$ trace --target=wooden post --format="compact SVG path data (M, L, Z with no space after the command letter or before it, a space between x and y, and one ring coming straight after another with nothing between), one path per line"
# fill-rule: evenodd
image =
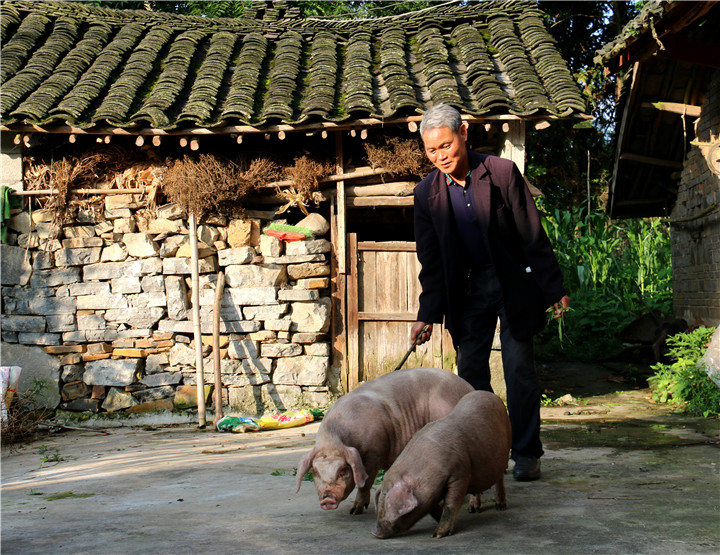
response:
M358 313L359 309L358 302L357 255L357 236L353 233L348 236L350 263L350 271L347 281L347 346L348 392L356 388L359 384L359 326Z
M346 274L346 225L345 184L345 180L339 180L336 185L337 221L338 230L337 239L338 272L341 274ZM343 159L342 136L340 132L336 132L336 174L342 174L344 166Z
M199 262L197 238L197 224L196 215L190 210L189 217L191 256L192 296L192 311L196 361L196 381L198 412L198 427L203 429L206 425L205 397L204 382L201 326L200 321L199 276Z
M220 332L220 320L222 300L225 280L224 272L220 271L217 275L215 294L213 309L213 347L214 385L215 389L214 393L215 413L215 417L213 421L214 428L216 428L219 420L223 417L222 398L221 364L220 355L220 342L219 338Z
M514 161L521 173L525 173L525 123L521 120L510 120L503 123L500 135L501 157Z
M332 307L331 332L332 350L331 365L340 370L340 378L343 391L348 392L347 336L346 331L347 314L346 291L346 275L339 273L338 268L336 247L338 234L335 204L330 202L330 228L332 249L331 254L331 270L330 279Z

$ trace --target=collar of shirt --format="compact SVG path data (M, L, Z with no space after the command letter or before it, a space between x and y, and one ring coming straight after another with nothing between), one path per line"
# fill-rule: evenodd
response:
M460 186L464 186L454 180L450 174L444 174L446 180L446 184L449 186L454 184ZM471 170L468 170L466 177L466 180L470 178L471 176Z

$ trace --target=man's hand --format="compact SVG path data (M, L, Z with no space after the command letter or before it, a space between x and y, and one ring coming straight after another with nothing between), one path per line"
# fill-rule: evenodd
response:
M433 325L418 321L413 326L411 329L410 338L411 342L415 343L417 340L417 345L421 345L430 339L432 333ZM422 330L426 327L425 331Z
M569 309L570 303L570 299L568 295L564 295L558 302L554 303L554 319L562 318L565 312Z

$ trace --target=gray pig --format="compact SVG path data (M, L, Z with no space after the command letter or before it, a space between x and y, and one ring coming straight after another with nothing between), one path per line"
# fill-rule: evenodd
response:
M474 390L465 380L446 370L431 368L397 370L365 383L339 399L327 412L318 431L314 448L303 457L298 466L296 493L300 488L303 476L311 467L321 506L325 510L336 509L341 501L347 498L357 484L358 490L350 514L362 514L369 504L371 490L378 471L389 468L415 433L427 423L446 416L463 396Z
M504 473L508 463L511 443L511 427L507 411L501 399L492 393L484 391L475 391L463 397L449 415L422 428L411 440L384 477L382 487L376 491L377 526L372 534L379 538L387 538L406 531L429 512L439 523L432 537L442 537L453 533L455 519L467 493L473 494L469 510L474 513L479 510L480 493L494 485L495 506L499 511L506 508Z

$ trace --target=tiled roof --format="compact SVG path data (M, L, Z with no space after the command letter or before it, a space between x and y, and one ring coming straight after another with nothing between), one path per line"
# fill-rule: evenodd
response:
M147 127L165 129L235 125L270 125L418 115L434 103L446 102L473 116L508 114L539 117L565 116L586 111L584 101L534 2L449 2L399 16L367 19L300 18L297 6L280 2L254 2L241 17L216 19L132 10L114 10L70 2L3 1L1 8L2 52L0 110L3 125L69 123L83 128L106 125L124 128Z

